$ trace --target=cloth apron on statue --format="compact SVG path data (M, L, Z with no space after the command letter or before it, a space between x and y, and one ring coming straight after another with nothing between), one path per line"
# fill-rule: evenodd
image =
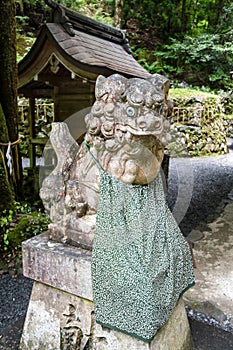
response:
M92 282L96 322L103 326L123 332L147 342L151 341L160 327L164 325L169 318L180 296L190 287L194 284L194 276L190 249L165 201L163 186L160 174L149 185L132 185L121 182L103 170L88 148L90 153L100 170L100 189L98 203L96 227L93 245L92 260Z

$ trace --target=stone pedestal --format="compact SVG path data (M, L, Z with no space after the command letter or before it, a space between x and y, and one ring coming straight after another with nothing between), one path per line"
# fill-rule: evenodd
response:
M127 335L101 326L95 323L93 310L91 278L91 252L83 249L49 241L46 232L23 243L23 255L24 275L35 280L25 322L20 346L21 350L119 350L192 350L192 343L188 321L182 300L180 300L167 324L157 333L153 341L149 344Z

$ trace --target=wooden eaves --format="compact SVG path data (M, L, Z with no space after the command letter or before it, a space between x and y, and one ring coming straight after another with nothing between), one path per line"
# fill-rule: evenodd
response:
M128 77L137 77L146 78L150 75L145 69L141 67L133 57L123 31L88 18L49 0L47 2L52 8L52 18L51 23L44 24L31 50L19 64L19 93L28 90L29 95L34 88L39 94L39 90L49 91L53 86L43 73L47 65L60 64L64 66L70 73L70 78L80 77L94 82L99 74L108 76L114 73L118 73ZM56 73L52 73L54 79Z

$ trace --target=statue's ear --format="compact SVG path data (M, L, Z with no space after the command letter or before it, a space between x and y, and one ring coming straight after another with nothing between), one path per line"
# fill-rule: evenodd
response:
M111 101L115 101L119 100L120 96L124 93L127 80L126 78L118 74L114 74L106 78L106 77L99 75L96 81L95 91L95 95L98 100L102 99L109 102Z
M106 77L105 77L101 75L99 75L96 80L95 91L95 95L97 99L100 99L105 93L104 88L104 84L106 80Z
M158 74L155 74L151 75L147 80L159 90L163 92L165 96L165 99L167 99L169 89L170 85L170 80L162 75Z
M103 83L105 80L107 78L102 75L99 75L96 80L96 85Z

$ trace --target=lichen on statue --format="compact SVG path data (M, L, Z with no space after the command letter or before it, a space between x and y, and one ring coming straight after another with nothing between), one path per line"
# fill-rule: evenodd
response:
M165 198L162 180L159 172L163 158L169 124L165 118L170 107L167 99L169 80L159 75L154 75L146 80L136 78L128 79L116 74L107 78L100 76L96 83L96 101L85 119L87 127L85 138L79 149L76 142L72 138L65 123L53 123L50 139L58 159L57 165L53 172L44 180L41 193L45 206L50 212L52 223L49 227L49 238L90 249L93 245L91 271L95 319L97 324L122 332L146 342L150 343L160 328L168 321L180 296L195 283L189 247L167 205Z
M89 113L85 118L87 129L85 137L85 142L94 158L98 161L102 169L124 183L136 185L144 185L153 181L158 173L162 163L169 124L166 118L169 107L167 99L169 87L169 80L158 74L152 75L148 80L136 78L128 79L117 74L106 78L102 76L98 77L95 90L96 100ZM95 219L98 201L100 171L83 142L79 148L70 135L65 123L53 123L50 139L58 159L57 165L53 172L44 180L40 194L46 208L50 213L52 223L49 227L50 239L63 240L69 243L91 249L92 241L95 229Z

